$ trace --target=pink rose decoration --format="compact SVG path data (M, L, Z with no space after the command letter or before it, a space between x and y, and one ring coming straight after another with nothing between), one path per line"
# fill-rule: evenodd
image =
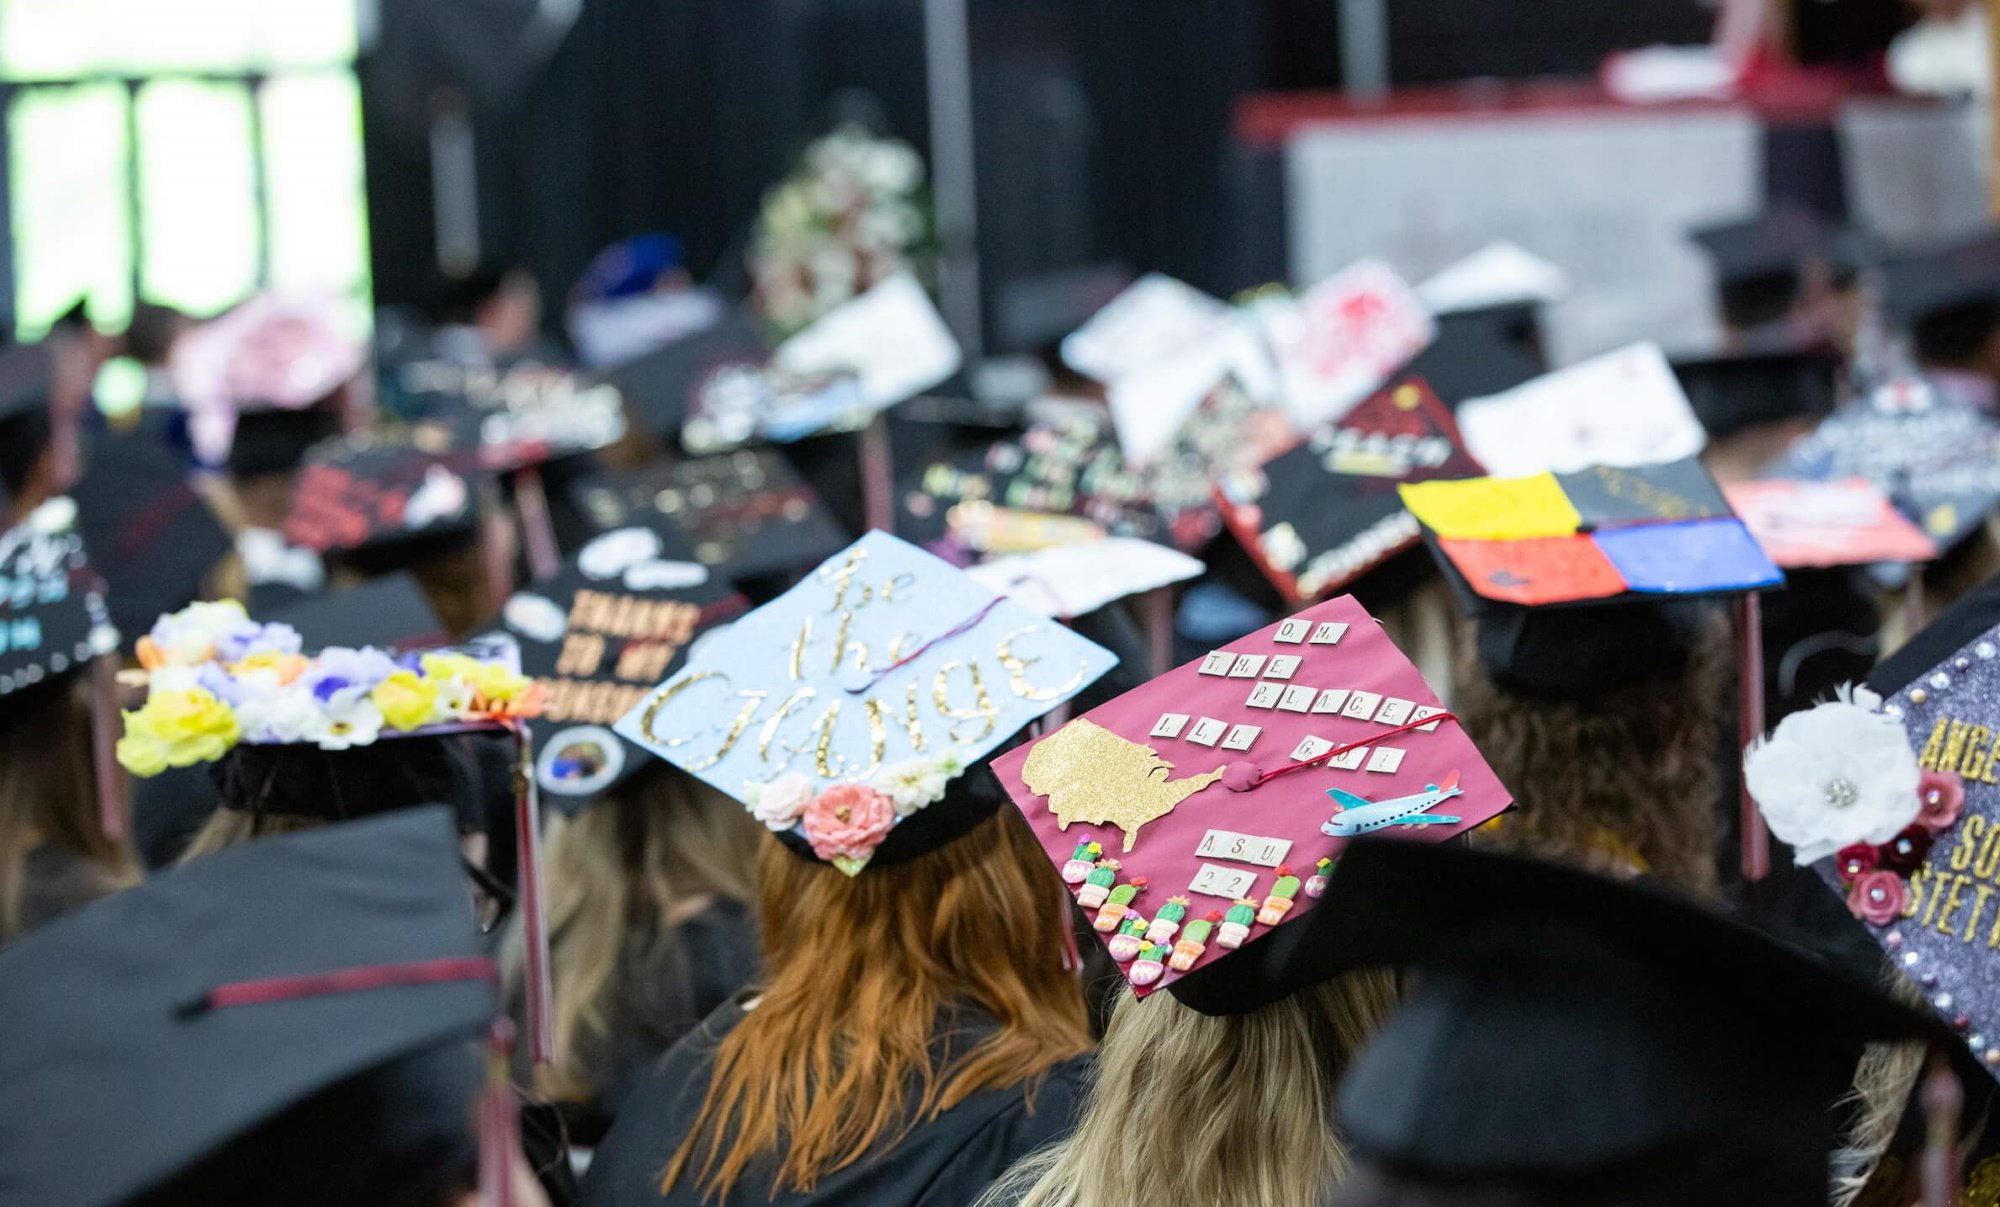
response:
M1878 870L1865 873L1856 878L1848 897L1848 905L1854 915L1876 926L1890 925L1901 915L1906 903L1905 887L1901 879L1891 872Z
M896 818L892 800L871 788L860 784L840 784L825 790L806 806L801 822L804 835L819 858L829 862L839 860L864 861L871 856L893 826Z
M1964 789L1961 777L1957 773L1928 771L1920 774L1918 792L1920 807L1917 822L1934 834L1948 829L1958 821L1964 804Z
M1879 863L1879 852L1875 846L1864 843L1857 843L1844 848L1837 855L1837 864L1842 883L1850 885L1863 874L1875 870Z

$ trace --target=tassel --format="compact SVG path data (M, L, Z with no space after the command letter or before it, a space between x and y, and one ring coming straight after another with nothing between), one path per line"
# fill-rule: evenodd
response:
M1963 1090L1949 1062L1933 1053L1923 1087L1922 1098L1927 1124L1927 1138L1922 1160L1922 1207L1952 1207L1957 1203L1960 1180L1958 1137Z
M547 1064L553 1056L553 1006L545 896L541 877L539 796L534 771L533 743L524 724L515 727L521 755L516 769L516 823L518 895L523 917L526 983L526 1012L531 1060L537 1064Z
M519 1146L519 1117L509 1075L509 1056L514 1038L512 1026L504 1018L493 1021L486 1042L486 1073L477 1111L478 1150L478 1201L481 1207L513 1207L513 1158Z
M522 470L515 476L514 493L531 578L537 580L553 577L561 568L561 560L544 483L538 468L530 467Z
M93 659L91 670L91 724L94 776L102 831L108 839L122 839L126 830L122 773L116 761L115 753L119 730L118 687L117 681L118 665L114 655L101 655Z
M1765 722L1764 673L1760 600L1755 592L1740 597L1738 620L1740 648L1739 683L1739 724L1740 746L1746 750L1762 737ZM1762 881L1769 873L1769 834L1762 815L1751 794L1746 777L1739 774L1740 800L1740 849L1741 871L1747 881Z

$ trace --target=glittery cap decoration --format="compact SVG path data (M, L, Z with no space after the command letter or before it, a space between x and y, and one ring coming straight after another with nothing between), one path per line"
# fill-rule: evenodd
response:
M1118 884L1144 880L1152 886L1136 903L1160 902L1148 939L1173 946L1174 956L1163 977L1142 979L1123 966L1138 995L1204 970L1314 908L1314 896L1293 872L1337 857L1353 833L1377 833L1419 841L1440 841L1462 833L1507 809L1512 798L1417 672L1353 598L1340 597L1248 635L1092 710L1032 744L994 759L994 769L1084 909L1101 909L1114 883L1098 874L1111 862ZM1103 845L1100 867L1075 879L1077 847L1085 836Z
M622 736L743 802L766 826L809 847L814 857L857 874L894 830L942 799L950 783L992 749L1105 673L1117 661L1110 653L1054 622L985 589L951 565L878 530L831 558L784 595L744 616L694 653L680 671L642 696L614 728ZM1080 841L1074 834L1063 843L1065 861Z
M1913 681L1881 698L1863 688L1786 721L1746 757L1746 777L1775 834L1791 842L1866 927L1939 1016L1956 1030L1983 1066L2000 1077L2000 1072L2000 866L2000 630L1982 631ZM1949 610L1934 628L1952 623Z

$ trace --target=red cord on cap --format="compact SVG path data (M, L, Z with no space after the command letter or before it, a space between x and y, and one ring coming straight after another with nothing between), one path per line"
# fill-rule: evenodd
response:
M365 966L322 972L233 982L210 989L192 1004L191 1012L332 996L347 993L465 981L499 982L497 967L488 957L456 957L451 958Z
M1446 711L1427 715L1368 737L1335 747L1315 757L1262 773L1237 791L1250 791L1284 775L1320 765L1349 751L1371 745L1383 739L1443 721L1457 722L1456 714Z

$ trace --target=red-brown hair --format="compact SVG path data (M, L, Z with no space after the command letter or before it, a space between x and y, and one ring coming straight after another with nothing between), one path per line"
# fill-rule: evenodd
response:
M1020 1087L1031 1097L1043 1073L1091 1046L1087 1017L1077 978L1063 966L1070 906L1032 833L1014 810L1004 807L959 839L902 865L869 868L854 877L800 858L769 839L759 857L766 974L759 1002L720 1044L699 1118L662 1173L662 1193L698 1170L704 1195L722 1195L735 1186L752 1160L774 1152L780 1160L774 1190L812 1191L819 1180L981 1091ZM935 1042L957 1006L975 1007L998 1023L993 1034L937 1063Z

